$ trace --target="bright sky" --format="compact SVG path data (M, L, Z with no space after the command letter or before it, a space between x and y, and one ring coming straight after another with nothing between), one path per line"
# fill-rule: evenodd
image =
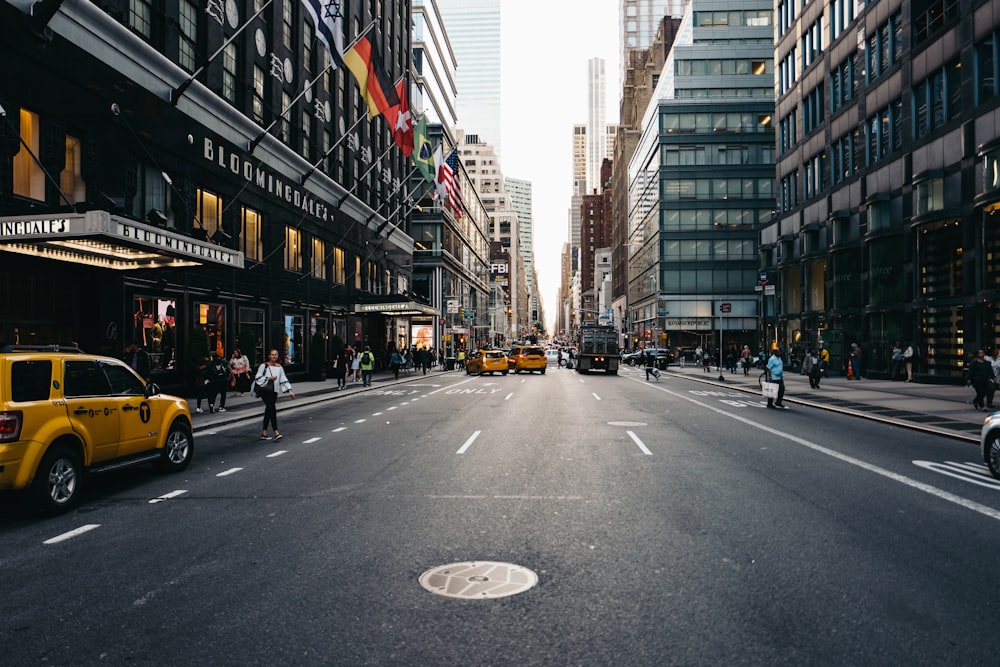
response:
M587 123L587 61L593 57L604 58L607 96L606 123L617 123L620 86L618 82L618 0L501 0L502 68L502 146L501 165L504 176L532 181L535 265L549 332L553 329L558 305L556 296L560 281L560 256L563 245L568 239L568 223L572 192L572 126Z

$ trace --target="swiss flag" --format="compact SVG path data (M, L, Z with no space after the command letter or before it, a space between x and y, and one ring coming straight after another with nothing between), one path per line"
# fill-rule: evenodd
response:
M391 126L393 139L405 156L409 157L414 149L414 134L412 118L408 102L407 85L406 77L403 77L396 86L396 90L400 103L388 109L385 114L387 120Z

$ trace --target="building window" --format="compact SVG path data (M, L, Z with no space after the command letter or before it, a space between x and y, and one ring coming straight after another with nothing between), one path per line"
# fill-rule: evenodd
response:
M298 272L302 271L301 242L301 232L297 229L293 227L285 227L284 268L289 271Z
M303 68L308 71L312 71L312 47L314 39L314 31L313 27L309 21L305 21L303 28Z
M294 29L294 10L295 2L282 2L282 43L287 49L291 50L292 46L293 33Z
M252 111L254 119L260 124L264 124L264 102L265 80L265 72L260 66L255 64L253 68L253 92Z
M15 195L41 201L45 201L45 183L44 172L34 157L39 155L40 137L40 127L39 115L21 108L19 116L20 132L21 141L18 152L14 158L14 178L13 191Z
M243 252L246 259L256 261L261 261L263 257L263 250L261 237L262 225L262 218L260 212L244 207L241 210L241 221L240 250Z
M282 112L279 128L279 137L284 144L291 145L291 118L292 108L291 96L287 91L282 91Z
M153 12L151 3L144 0L130 0L128 22L130 28L147 39L151 38L152 31L151 26L151 21Z
M848 243L851 239L851 222L850 218L844 217L836 217L831 219L830 227L831 245L842 245Z
M237 84L238 52L235 40L224 48L223 58L222 97L234 105L237 103Z
M955 61L934 72L926 79L915 86L913 92L914 126L914 137L918 139L941 127L958 116L961 109L960 96L961 74L959 61Z
M203 229L206 236L210 236L222 228L222 199L217 195L206 190L198 189L196 194L197 206L193 229Z
M913 34L914 46L918 46L958 18L960 7L960 0L932 0L923 4L922 11L917 7L910 9L913 14L911 20Z
M327 277L326 264L326 257L325 242L321 239L317 237L313 237L312 242L311 271L311 276L325 281Z
M918 216L924 215L944 209L944 179L940 177L925 180L915 184L914 192L915 202L915 211Z
M198 21L199 11L196 5L188 0L179 0L178 17L178 64L192 73L197 69L197 60L196 53L198 29Z
M998 42L996 32L975 46L975 75L976 104L980 105L990 100L998 94L997 80L998 74L996 69L998 60L996 51Z
M868 227L869 231L875 231L887 229L892 226L891 213L891 206L889 201L877 201L871 203L868 208Z
M345 251L341 248L335 247L332 253L332 281L338 284L346 284L346 268Z
M86 200L86 185L82 176L82 152L80 139L67 135L66 139L65 164L64 168L60 174L60 186L62 193L66 195L73 204L82 202Z
M309 159L311 154L312 140L312 118L308 108L302 111L302 124L301 128L302 140L301 154L306 158Z

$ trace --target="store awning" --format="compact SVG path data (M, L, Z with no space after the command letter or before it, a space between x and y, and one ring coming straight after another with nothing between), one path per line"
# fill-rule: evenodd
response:
M10 252L116 270L126 270L192 266L212 264L236 268L244 268L244 256L241 252L159 227L134 221L105 211L95 210L80 214L59 214L7 217L0 217L0 251Z
M390 301L370 303L357 303L353 305L353 311L360 314L369 313L378 313L390 316L423 315L438 315L439 311L432 306L420 303L410 300L400 300L396 301Z

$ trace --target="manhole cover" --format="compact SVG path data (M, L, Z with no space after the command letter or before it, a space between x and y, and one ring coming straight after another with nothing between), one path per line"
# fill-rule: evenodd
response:
M642 422L622 421L612 421L607 424L613 426L630 427L639 427L648 425Z
M510 596L526 591L537 584L538 578L534 572L528 569L514 564L497 562L474 561L454 563L433 568L423 573L419 579L421 586L434 594L455 598L472 599L489 599Z

